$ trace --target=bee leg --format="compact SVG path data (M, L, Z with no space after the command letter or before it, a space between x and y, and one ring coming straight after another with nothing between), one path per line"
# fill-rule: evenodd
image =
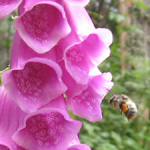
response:
M122 115L122 110L120 110L120 114Z
M115 103L111 101L109 101L109 102L114 109L115 107Z
M113 108L115 104L113 103L115 102L109 101L109 105L110 103Z
M117 102L115 102L109 101L109 102L115 110L116 108L117 110Z
M124 118L122 109L120 112L122 117L123 118Z
M116 109L117 105L114 103L112 104L111 102L112 107L115 109Z
M117 109L117 104L118 103L114 102L114 108Z

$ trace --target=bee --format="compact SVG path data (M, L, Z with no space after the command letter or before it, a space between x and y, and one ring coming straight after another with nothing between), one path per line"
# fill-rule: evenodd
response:
M123 94L119 94L121 95L116 95L112 96L112 97L109 101L109 102L112 106L113 103L115 108L116 107L118 106L120 108L121 112L121 115L123 112L126 116L128 120L133 119L136 117L138 112L136 104L127 96Z

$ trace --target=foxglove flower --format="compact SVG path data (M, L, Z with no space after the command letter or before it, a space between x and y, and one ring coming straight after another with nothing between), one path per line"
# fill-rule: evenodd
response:
M60 97L52 101L47 105L45 106L33 113L30 113L26 118L24 124L24 126L17 131L13 136L13 140L19 145L26 149L31 150L47 150L51 149L56 150L66 150L66 149L71 141L75 138L80 130L81 126L81 122L71 119L68 114L63 100L62 97Z
M23 122L24 116L25 118L25 113L23 113L17 105L10 99L6 93L6 92L3 86L0 86L0 149L3 150L23 150L22 148L17 145L16 144L11 138L12 136L20 126Z
M5 17L11 13L21 4L22 0L1 0L0 3L0 19Z
M70 98L71 98L75 96L76 95L77 95L87 88L88 85L87 84L83 84L77 83L77 82L69 73L66 69L65 66L64 62L62 62L58 64L61 66L61 67L63 71L62 78L62 79L64 83L67 87L67 91L65 93L69 99Z
M24 42L18 33L19 32L16 32L14 37L11 53L10 65L12 69L15 68L16 68L21 64L25 64L28 60L36 57L39 58L46 58L52 60L56 62L54 51L52 50L46 53L42 54L37 53Z
M55 60L60 66L63 71L63 75L62 76L63 82L67 85L68 89L66 92L67 96L70 98L80 93L86 88L88 83L89 77L91 74L91 72L95 72L94 68L96 67L110 55L110 51L109 47L112 42L112 35L109 29L100 29L94 30L94 32L92 33L83 40L76 41L75 43L70 46L66 47L67 43L66 45L67 42L69 46L69 41L73 41L74 36L72 35L76 35L73 33L70 37L70 35L61 41L55 48Z
M63 6L63 1L55 0L50 0L52 1L46 0L36 0L32 1L28 0L24 0L24 1L20 7L20 16L15 21L15 27L18 31L23 40L27 43L26 44L34 50L39 53L44 53L48 51L57 44L58 41L62 38L69 34L71 30L67 20Z
M80 121L73 120L69 115L67 109L69 108L73 114L86 119L92 122L98 121L102 119L102 114L100 105L104 97L113 86L111 73L101 73L98 68L98 65L104 61L110 54L110 50L109 47L112 42L112 35L110 31L106 29L95 29L92 21L84 7L90 0L23 0L19 8L19 17L14 21L15 27L17 30L14 39L11 56L10 70L2 73L2 87L0 87L0 96L2 99L0 102L0 149L19 150L91 150L89 146L85 144L81 144L78 138L78 134L81 128L82 124ZM8 116L12 116L8 120ZM63 99L63 94L66 95Z
M105 41L101 38L99 30L95 30L96 33L91 34L82 42L78 44L73 45L72 47L68 47L65 51L64 57L65 65L67 70L70 74L78 83L85 84L88 82L88 78L89 76L90 70L96 66L97 66L103 61L110 55L110 50L106 42L106 44L105 45ZM111 36L111 35L108 31L109 34L108 38L112 37Z
M94 76L91 76L87 89L86 89L79 94L75 96L72 98L66 100L68 106L73 113L74 114L81 117L86 119L92 122L94 122L98 121L102 119L102 112L100 106L101 103L103 99L111 88L112 88L113 84L111 81L112 79L112 77L110 73L102 73L102 74Z
M89 1L85 0L64 0L64 7L67 18L67 20L71 28L71 33L64 38L63 38L59 41L58 45L64 50L68 47L70 47L78 43L81 43L87 36L95 31L95 28L93 23L85 8L81 6L84 4Z
M70 0L68 1L66 0L64 2L66 15L68 20L68 22L72 30L70 30L75 32L77 36L79 36L81 40L84 39L84 36L87 36L92 33L95 29L94 25L92 21L85 8L81 6L77 5L79 4L78 2L80 1ZM85 1L86 0L81 1L84 3ZM71 1L72 3L72 4L70 3Z
M36 111L41 106L46 104L53 99L57 97L66 91L67 88L61 80L62 73L60 67L54 62L50 60L43 58L32 58L34 59L29 59L25 64L21 64L17 67L3 73L2 76L2 82L6 89L8 94L20 107L23 111L30 112Z
M64 62L64 59L62 59L64 56L64 50L58 45L56 46L48 52L43 54L39 54L34 51L23 41L18 33L16 31L13 43L11 56L11 60L10 64L12 69L18 67L19 64L23 64L30 59L35 57L44 58L50 59L54 61L61 67L62 73L62 80L67 87L67 91L64 93L66 93L68 97L72 97L84 90L87 86L87 84L80 84L76 82L76 81L69 73L66 69Z

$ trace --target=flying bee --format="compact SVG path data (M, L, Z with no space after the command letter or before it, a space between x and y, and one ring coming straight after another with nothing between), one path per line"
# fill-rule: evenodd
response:
M127 96L123 94L119 94L121 95L116 95L112 96L112 97L109 102L112 106L113 103L115 108L116 107L118 106L120 108L121 112L122 115L122 112L125 114L128 120L133 119L137 116L137 112L138 112L136 104Z

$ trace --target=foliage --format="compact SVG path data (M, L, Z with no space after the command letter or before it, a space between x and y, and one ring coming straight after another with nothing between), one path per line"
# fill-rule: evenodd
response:
M14 31L13 25L13 21L10 16L2 20L0 20L0 36L1 34L0 39L0 71L7 67L9 64L10 51L13 39Z

